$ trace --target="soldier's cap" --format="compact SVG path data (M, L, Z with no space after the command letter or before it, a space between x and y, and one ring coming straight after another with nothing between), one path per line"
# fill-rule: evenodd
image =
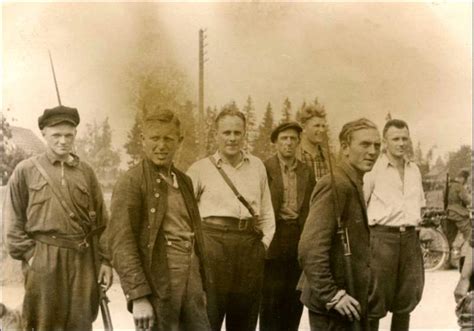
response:
M66 122L76 126L79 124L80 120L79 114L76 108L67 107L62 105L49 109L45 109L42 115L38 119L38 123L40 130L46 127L56 125L60 123Z
M271 134L271 142L274 144L277 139L279 134L284 131L289 129L293 129L297 131L299 135L301 133L303 129L302 128L297 122L285 122L287 123L283 123L276 127Z

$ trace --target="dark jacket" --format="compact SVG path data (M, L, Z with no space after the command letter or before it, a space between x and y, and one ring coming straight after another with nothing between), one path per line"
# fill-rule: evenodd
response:
M154 166L150 161L144 160L121 176L114 188L111 205L111 220L107 230L109 245L112 257L112 263L119 275L122 287L128 302L128 307L131 311L131 301L144 296L155 296L161 299L169 296L169 272L167 263L166 246L162 224L167 208L167 184L155 174ZM199 212L194 196L192 183L189 177L174 167L171 169L176 175L177 181L185 201L195 235L196 244L195 248L201 264L201 274L204 284L206 280L205 266L206 262L203 253L203 243Z
M330 175L326 175L317 183L311 199L309 215L302 233L299 245L299 260L304 272L301 301L312 311L341 316L333 309L328 312L326 306L340 289L346 289L342 242L337 233L337 222L335 217ZM361 305L363 317L367 315L367 308L370 268L370 241L368 222L362 186L362 179L351 166L344 162L339 166L334 168L334 174L337 190L340 209L341 220L347 228L350 239L350 246L352 253L352 269L355 287L355 297Z
M449 184L448 200L448 204L447 208L450 215L454 213L454 216L458 216L462 218L469 217L470 214L469 209L471 202L471 195L467 191L462 184L456 181L451 181Z
M283 194L284 188L280 161L277 155L266 160L265 164L274 212L275 213L276 227L275 234L267 253L267 259L282 258L295 258L297 254L297 246L300 234L303 228L309 209L309 202L315 183L314 175L311 169L297 159L296 171L297 183L297 200L299 217L295 235L287 233L290 229L281 223L285 222L279 216L279 214L283 200Z

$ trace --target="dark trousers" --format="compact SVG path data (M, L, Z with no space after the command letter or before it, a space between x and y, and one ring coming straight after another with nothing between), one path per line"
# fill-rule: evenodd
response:
M403 325L408 329L409 315L421 300L424 284L424 275L423 262L420 245L417 232L413 229L403 232L396 232L390 231L385 227L376 226L371 228L371 283L369 295L369 319L378 319L383 318L389 310L394 313L394 318L392 318L392 324ZM402 331L405 327L399 327L397 330Z
M261 298L265 251L263 244L255 233L247 232L228 231L203 223L203 232L205 251L209 264L211 284L207 290L208 315L212 330L220 331L225 316L227 331L248 331L255 330L257 321Z
M193 246L186 241L179 242L173 241L167 247L167 257L169 270L170 288L170 297L165 299L153 298L152 302L158 317L153 331L206 331L211 330L206 312L205 294L199 269L199 259L194 252Z
M25 284L25 294L23 304L24 329L37 331L64 330L72 330L83 331L92 330L92 323L96 316L98 308L98 300L97 283L93 268L93 258L91 249L81 253L71 249L55 247L37 241L31 265L26 269Z
M352 324L347 319L342 316L337 316L326 314L322 314L311 311L308 311L309 316L310 328L311 331L351 331ZM367 331L370 330L368 323L366 319L360 321L361 325L361 330Z
M448 211L447 220L446 219L447 234L448 240L451 245L458 231L463 235L464 240L471 240L472 227L471 222L469 216L464 216L452 211Z
M303 306L299 299L301 293L295 289L301 274L301 270L296 257L293 259L271 259L265 261L265 265L262 302L260 312L260 331L297 331L303 310Z

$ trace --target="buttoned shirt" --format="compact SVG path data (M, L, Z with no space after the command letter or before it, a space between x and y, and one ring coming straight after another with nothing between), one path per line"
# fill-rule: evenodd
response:
M75 215L73 219L63 208L60 201L52 191L49 184L34 165L31 158L23 161L17 165L9 182L3 210L3 218L8 225L7 236L10 253L15 259L28 259L32 253L35 243L31 236L36 233L43 233L61 235L79 235L84 234L83 226L89 222L89 211L92 210L96 212L98 224L105 224L107 220L106 210L103 204L103 199L99 184L91 168L74 155L70 156L68 160L62 162L47 152L34 157L39 161L59 189L62 197L72 209ZM90 206L91 201L96 205Z
M304 163L312 169L315 177L316 182L325 175L329 172L327 162L325 155L321 155L318 151L316 154L313 154L308 151L300 144L297 149L296 156L300 161Z
M275 219L271 201L271 197L265 168L261 160L250 154L243 152L243 157L241 162L234 167L223 160L217 151L213 156L217 164L224 170L239 192L248 202L251 205L258 215L257 225L263 233L262 242L268 247L273 237L275 229ZM189 169L187 174L191 177L200 212L202 218L211 217L230 217L240 219L247 219L252 217L249 211L238 199L216 168L207 157L194 163Z
M168 186L167 207L163 222L163 228L165 236L168 241L179 241L183 240L191 242L194 235L191 225L191 220L176 178L175 174L171 172L172 184L165 180Z
M371 172L367 173L364 177L364 193L367 204L367 209L369 225L402 226L417 226L421 219L421 208L425 206L425 199L422 184L421 174L417 165L411 161L405 161L404 166L404 178L402 179L395 165L391 163L386 154L382 154L375 164Z
M296 169L297 163L295 159L292 165L288 166L278 154L281 169L283 184L283 196L282 203L280 211L274 211L279 213L280 217L285 220L293 220L298 218L299 214L298 214L297 191L297 184Z

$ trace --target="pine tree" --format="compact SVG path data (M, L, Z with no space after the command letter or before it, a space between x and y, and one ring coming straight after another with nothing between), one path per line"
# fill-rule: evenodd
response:
M76 140L76 147L78 155L89 163L94 170L99 180L104 187L111 188L115 181L119 170L120 160L120 152L112 147L112 131L107 117L99 126L95 120L93 124L87 124L86 126L87 130L85 136Z
M257 126L255 110L251 96L248 96L245 106L243 108L243 112L246 118L246 139L245 148L249 151L253 150L255 140L257 136Z
M292 120L292 113L291 115L292 110L291 108L292 106L290 101L289 98L286 98L283 104L282 115L282 117L279 124L289 122Z
M137 112L133 126L127 134L128 141L124 145L126 153L130 156L131 160L127 162L130 167L138 163L142 156L142 151L141 128L141 120L138 112Z
M256 138L253 154L263 160L266 160L271 157L274 153L274 147L271 142L270 137L272 132L275 127L274 122L274 117L271 105L272 104L268 103L263 119L259 126L257 140Z

